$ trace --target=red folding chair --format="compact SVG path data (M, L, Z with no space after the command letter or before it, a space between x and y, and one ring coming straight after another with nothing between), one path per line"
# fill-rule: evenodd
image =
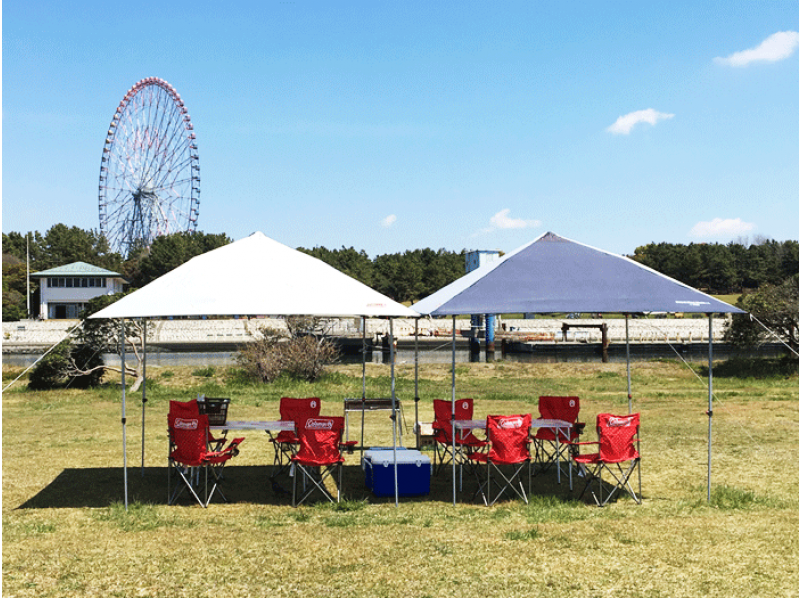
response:
M238 447L244 439L239 437L231 441L229 445L219 450L210 449L208 443L208 415L200 414L196 399L186 402L170 401L168 424L170 447L168 459L168 504L174 504L183 491L187 488L200 505L206 508L218 487L221 469L227 461L238 454ZM173 493L171 489L171 478L176 472L184 484L178 484ZM204 476L204 494L202 500L199 494L201 472ZM210 493L208 487L209 469L212 473L213 483ZM225 497L220 489L219 494L227 502Z
M580 442L575 445L598 445L598 453L573 455L573 461L587 471L587 482L582 492L581 497L596 479L598 483L598 493L591 492L598 506L604 506L615 494L618 490L625 490L639 504L641 504L641 479L639 441L639 425L640 417L638 413L624 416L617 416L606 413L597 415L597 426L598 442ZM602 476L605 471L609 473L613 487L604 499ZM638 496L630 483L630 478L635 469L638 473Z
M434 436L434 472L438 473L444 465L452 462L453 454L452 402L450 400L437 399L433 400L434 408L434 421L432 425ZM478 438L473 432L456 433L456 463L460 465L467 461L469 455L475 452L484 451L487 446L487 441ZM455 420L471 420L473 416L474 402L470 397L465 399L458 399L455 403Z
M342 466L344 459L341 450L341 442L344 425L344 417L311 417L305 421L303 427L298 428L299 449L295 455L291 456L293 482L292 501L293 508L298 506L316 490L320 491L330 502L340 502L342 482ZM334 473L338 473L338 481L335 501L325 482L328 478L332 478ZM298 477L302 479L303 487L303 495L297 500Z
M296 431L303 427L307 418L320 416L321 402L318 397L306 398L297 398L281 397L279 406L280 420L295 421L295 431L280 431L276 437L271 438L275 452L272 476L273 479L288 468L291 462L291 458L296 452L299 445L299 440Z
M480 493L486 506L494 505L507 489L511 489L528 504L528 500L522 483L521 472L527 467L529 475L528 483L530 487L530 436L531 414L525 415L499 416L488 416L486 426L488 442L488 451L469 453L469 459L477 463L486 464L485 477L481 477L481 467L476 467L475 470L479 485L476 495ZM499 491L493 499L491 492L493 482ZM498 479L492 480L492 470L497 473ZM505 467L510 473L503 472Z
M539 408L540 418L566 421L572 424L568 437L564 437L564 431L558 431L559 435L556 439L556 430L548 428L539 428L533 438L535 451L534 464L534 472L545 471L555 464L559 462L569 465L570 461L568 452L584 429L585 424L577 421L580 409L580 399L575 396L539 396Z

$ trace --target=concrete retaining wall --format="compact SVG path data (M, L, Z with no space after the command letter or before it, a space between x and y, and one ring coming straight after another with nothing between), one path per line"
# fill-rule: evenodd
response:
M281 319L252 319L230 320L174 320L152 321L148 324L151 343L233 343L244 342L258 334L258 329L263 326L282 328L286 325ZM512 334L517 340L563 341L562 323L578 326L582 324L596 325L603 323L608 324L608 337L611 342L625 342L625 319L591 319L583 320L547 319L505 320L498 318L496 335ZM629 319L630 340L634 342L700 342L708 340L708 319L648 319ZM3 322L3 351L11 352L27 345L49 346L59 342L78 321L74 320L50 320L41 321ZM419 331L421 336L450 336L452 332L452 318L435 319L423 318L419 322ZM361 334L361 320L357 317L324 321L330 334L356 336ZM567 341L600 343L601 331L597 329L569 329ZM387 320L369 319L367 323L367 334L369 338L388 333L389 325ZM394 321L394 334L398 337L411 337L414 333L414 320L400 319ZM714 341L721 341L724 334L726 318L715 318L713 322ZM456 323L460 335L469 334L469 320L458 319Z

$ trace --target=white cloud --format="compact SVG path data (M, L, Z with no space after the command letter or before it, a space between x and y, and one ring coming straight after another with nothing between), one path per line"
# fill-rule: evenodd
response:
M490 218L490 226L479 231L479 233L485 234L500 230L516 229L533 228L541 226L541 222L537 220L526 220L519 218L513 218L509 217L510 209L503 209Z
M504 209L491 217L490 221L493 228L502 229L516 229L525 228L533 226L539 226L540 222L533 220L525 220L517 218L509 218L510 209Z
M662 120L674 118L674 114L663 113L650 108L643 110L635 111L619 117L615 123L607 128L607 131L616 134L629 134L632 128L639 123L648 123L653 125Z
M388 228L392 226L396 221L397 219L396 215L392 214L381 220L380 225L384 228Z
M750 231L754 229L755 225L751 223L743 222L740 218L730 219L715 218L709 222L698 222L691 230L689 235L698 238L709 238L730 237L742 234Z
M791 56L798 45L798 32L790 31L776 33L768 37L757 47L734 53L726 57L717 57L713 60L719 64L736 67L744 67L756 62L774 62L782 60Z

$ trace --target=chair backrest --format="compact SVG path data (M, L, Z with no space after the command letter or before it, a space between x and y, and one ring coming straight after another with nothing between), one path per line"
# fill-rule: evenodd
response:
M637 440L640 418L639 413L622 416L618 416L606 413L602 413L597 415L597 427L599 446L599 457L601 461L608 463L614 463L632 460L638 458L638 452L635 444Z
M452 436L451 415L453 411L453 406L451 400L439 399L434 399L434 433L437 440L448 443L452 441ZM455 420L469 420L473 418L474 402L472 398L462 398L455 401Z
M580 409L580 401L578 397L574 396L539 396L539 411L541 419L553 419L566 421L573 424L577 422ZM539 428L536 434L536 438L542 440L555 440L555 430L547 428ZM578 430L574 426L570 431L570 440L575 441L578 437Z
M306 420L310 417L317 417L320 413L321 407L321 403L320 399L316 397L306 398L299 398L281 397L279 408L281 420L289 420L294 421L298 430L304 426Z
M176 448L170 456L177 461L188 465L199 464L207 451L208 415L200 414L197 399L186 402L170 401L168 417L168 424L170 439Z
M487 416L487 437L491 444L488 456L489 461L493 463L517 463L530 459L529 444L529 435L531 424L531 414L502 416L494 415Z
M320 399L316 397L306 398L298 398L282 397L280 400L279 409L281 420L294 421L296 431L304 426L308 418L319 416L321 408L321 403ZM277 436L275 440L282 443L295 443L299 440L296 433L292 431L281 431Z
M344 461L339 447L344 427L344 418L340 416L336 417L323 417L317 416L306 419L302 427L298 427L297 432L300 445L298 452L293 459L305 465L322 466Z
M578 417L580 409L580 402L579 397L573 396L539 396L539 410L541 418L546 419L557 419L575 423Z

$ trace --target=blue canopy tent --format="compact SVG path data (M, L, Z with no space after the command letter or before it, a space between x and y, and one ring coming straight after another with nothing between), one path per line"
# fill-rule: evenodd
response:
M743 311L627 258L582 244L548 232L533 241L504 256L469 273L410 307L422 315L453 316L453 362L455 362L455 316L470 314L545 313L580 312L625 314L626 321L631 314L661 312L703 313L709 316L708 443L708 496L710 500L713 377L712 370L713 348L713 313L744 313ZM628 396L631 409L630 362L628 350ZM453 363L452 400L455 405L455 363ZM453 475L455 504L455 466Z

